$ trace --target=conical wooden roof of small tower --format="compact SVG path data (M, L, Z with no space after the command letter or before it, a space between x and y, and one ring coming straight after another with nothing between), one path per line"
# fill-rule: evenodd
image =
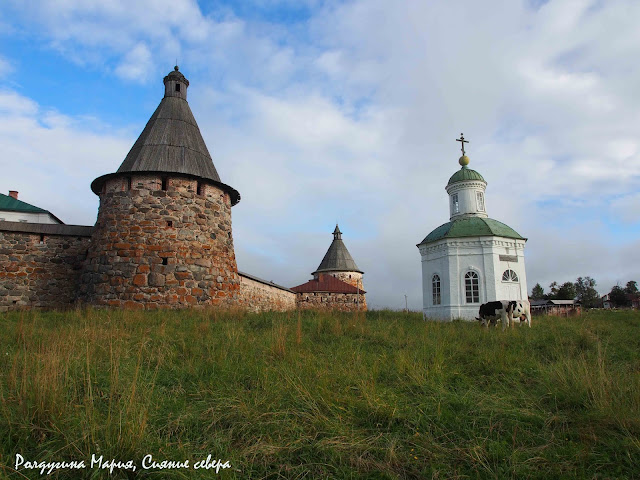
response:
M351 271L363 273L357 266L341 238L341 232L337 224L333 233L334 239L324 257L321 263L317 269L313 274L330 271Z
M240 198L239 193L231 187L222 183L196 121L186 99L186 92L189 82L176 66L163 80L165 87L165 95L115 174L122 174L140 172L169 173L177 173L212 181L231 193L232 204L236 204ZM95 179L91 188L97 193L99 180L103 180L106 176Z

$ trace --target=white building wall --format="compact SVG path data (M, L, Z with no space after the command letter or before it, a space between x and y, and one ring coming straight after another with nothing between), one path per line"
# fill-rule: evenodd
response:
M495 282L496 294L495 299L500 300L520 300L528 298L528 288L526 280L526 274L524 254L525 240L504 239L496 240L496 253L493 258L494 268L496 269ZM517 283L503 281L502 276L507 269L514 271L518 277ZM505 258L514 258L517 260L505 260Z
M484 195L486 187L485 182L475 181L468 181L466 182L459 182L447 187L447 192L449 195L450 219L453 219L463 215L470 215L478 217L487 217L486 208L486 199ZM483 209L479 208L477 197L477 193L481 193L483 200L482 205ZM458 213L454 208L454 195L456 195L458 200Z
M57 221L48 213L19 212L2 210L0 213L0 221L23 222L29 223L52 224L61 224Z
M527 288L524 261L524 240L517 240L500 237L472 237L468 238L444 239L429 245L420 245L422 261L423 285L423 313L427 318L448 321L458 318L473 320L477 317L480 304L490 301L508 299L508 300L527 299ZM471 270L478 274L479 288L479 303L466 303L465 274ZM432 278L434 273L439 273L441 281L441 306L433 305ZM502 282L502 273L509 268L517 273L519 281L515 283ZM516 262L504 260L508 248L511 256L518 258Z

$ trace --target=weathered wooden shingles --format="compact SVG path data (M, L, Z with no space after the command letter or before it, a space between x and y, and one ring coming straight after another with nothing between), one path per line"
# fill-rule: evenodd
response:
M334 239L317 270L313 273L324 271L350 271L361 272L340 237Z
M172 172L189 174L216 181L221 181L195 119L186 100L176 97L164 97L118 170L118 173L148 171Z

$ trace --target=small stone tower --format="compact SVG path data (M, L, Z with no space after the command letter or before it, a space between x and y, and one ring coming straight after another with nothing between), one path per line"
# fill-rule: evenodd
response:
M237 270L231 227L231 206L239 203L240 195L236 190L221 181L187 101L188 81L177 67L164 78L164 97L125 159L116 172L96 178L91 185L93 192L100 197L100 206L82 279L81 298L91 304L133 308L172 308L215 305L230 306L237 300L240 282Z
M362 280L363 272L359 270L355 262L346 247L341 237L342 233L337 224L333 232L334 238L330 246L318 268L312 274L316 280L322 275L330 275L357 288L363 289Z
M296 304L299 309L316 309L350 311L367 311L366 292L363 288L362 280L363 272L357 266L342 240L340 228L336 225L333 241L316 271L312 273L314 279L290 289L296 293Z

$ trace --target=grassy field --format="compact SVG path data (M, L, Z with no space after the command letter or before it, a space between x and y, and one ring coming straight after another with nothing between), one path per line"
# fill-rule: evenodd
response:
M533 328L518 327L505 331L480 329L476 324L423 322L420 315L380 311L364 315L307 313L258 314L207 312L127 312L92 311L0 314L0 478L45 478L36 469L14 468L17 453L30 462L85 461L86 469L54 471L48 478L240 478L244 479L387 478L640 478L640 312L592 312L576 318L534 318ZM91 466L91 456L135 464L137 471L115 468L112 472ZM142 460L148 454L157 462L189 460L189 468L143 469ZM232 466L218 471L192 468L209 455Z

